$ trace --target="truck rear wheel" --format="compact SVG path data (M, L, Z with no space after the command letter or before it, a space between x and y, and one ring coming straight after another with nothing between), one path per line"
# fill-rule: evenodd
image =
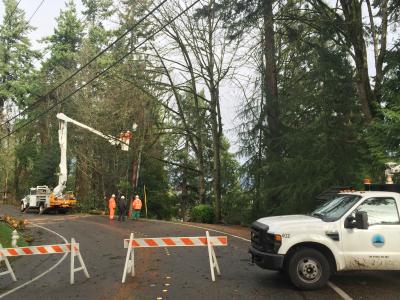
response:
M292 282L297 288L305 290L311 290L318 289L322 287L326 284L329 279L330 275L330 266L328 260L320 251L310 248L300 248L292 255L288 263L288 273L290 278Z

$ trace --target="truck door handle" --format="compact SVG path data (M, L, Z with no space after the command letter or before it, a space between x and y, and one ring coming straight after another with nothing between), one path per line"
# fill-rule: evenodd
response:
M328 236L330 238L335 241L339 241L340 239L338 231L327 231L325 232L326 236Z

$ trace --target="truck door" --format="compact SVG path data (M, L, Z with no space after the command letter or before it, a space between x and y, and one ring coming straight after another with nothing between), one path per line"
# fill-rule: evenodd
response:
M356 211L362 211L367 212L368 216L369 229L363 230L354 228L350 229L344 227L344 218L342 221L342 247L343 253L346 263L346 269L357 270L369 270L373 269L380 270L400 270L400 223L398 209L396 199L389 197L374 197L365 200L353 211L348 216L352 214L354 216Z
M36 189L30 189L29 202L29 206L32 207L36 207L37 205L37 200Z

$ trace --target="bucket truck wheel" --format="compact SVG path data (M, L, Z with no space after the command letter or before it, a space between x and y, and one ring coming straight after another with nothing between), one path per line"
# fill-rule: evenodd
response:
M39 209L39 214L43 214L45 210L44 205L45 204L40 204Z
M300 248L291 256L288 265L288 274L293 284L298 288L304 290L313 290L318 289L322 287L328 282L330 275L330 265L328 259L319 251L315 249L311 248Z
M24 212L26 208L23 201L22 203L21 201L20 211L23 212Z

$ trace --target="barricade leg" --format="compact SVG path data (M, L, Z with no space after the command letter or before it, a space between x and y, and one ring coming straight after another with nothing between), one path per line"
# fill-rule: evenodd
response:
M3 247L2 246L0 243L0 264L3 260L4 261L7 269L7 271L1 272L0 275L1 276L5 275L10 274L11 277L13 281L17 281L16 277L6 255L1 251Z
M134 238L134 234L132 233L131 233L129 241L128 249L125 263L122 280L122 283L125 283L127 273L131 273L131 276L134 277L135 275L135 270L134 253L134 249L132 246L132 242Z
M211 243L210 236L208 231L206 231L207 243L209 258L210 268L212 281L214 282L215 280L215 274L214 269L216 270L218 275L221 275L220 270L215 253L214 249Z
M82 257L80 252L79 245L80 244L76 243L74 238L72 238L71 241L71 261L70 280L70 285L74 284L74 276L75 272L82 271L84 271L85 276L90 279L90 276L85 265ZM75 256L77 256L81 267L75 268Z

